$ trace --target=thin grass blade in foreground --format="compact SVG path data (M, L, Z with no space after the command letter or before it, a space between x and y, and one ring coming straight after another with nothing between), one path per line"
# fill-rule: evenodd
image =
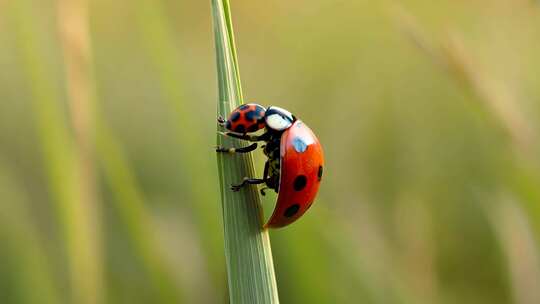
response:
M267 230L263 230L263 219L260 199L255 187L246 188L234 193L230 189L230 185L239 181L246 176L254 176L254 169L251 155L218 154L218 172L220 180L223 214L225 248L228 276L230 303L279 303L270 244ZM212 6L217 58L217 65L219 89L218 114L224 117L233 109L240 105L243 101L232 27L229 4L228 0L212 0ZM238 140L218 136L217 141L218 145L230 146L239 144Z

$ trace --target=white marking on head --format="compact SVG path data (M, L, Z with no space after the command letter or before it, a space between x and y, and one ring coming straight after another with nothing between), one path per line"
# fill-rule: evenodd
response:
M269 128L278 131L283 131L291 126L294 119L292 114L286 110L278 107L273 106L268 108L265 116L266 124Z
M278 114L274 114L269 116L266 118L266 124L272 129L279 131L285 130L287 128L291 126L291 122L282 117L282 116Z

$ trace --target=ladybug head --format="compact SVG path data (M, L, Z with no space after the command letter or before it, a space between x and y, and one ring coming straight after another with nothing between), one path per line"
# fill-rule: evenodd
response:
M265 127L265 109L263 106L256 104L252 103L250 104L244 104L232 111L224 125L226 129L234 132L243 134L248 133L255 132Z
M270 106L266 111L265 116L265 120L267 128L273 130L278 131L282 131L288 129L292 125L295 120L295 118L291 113L284 109L274 106Z

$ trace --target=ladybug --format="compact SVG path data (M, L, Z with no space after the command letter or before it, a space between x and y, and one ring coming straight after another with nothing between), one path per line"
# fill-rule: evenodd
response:
M220 117L217 122L228 130L223 135L253 142L261 141L266 143L261 147L267 158L262 179L245 177L241 183L230 186L233 191L238 191L248 185L266 184L260 191L265 196L265 189L271 189L278 193L277 203L271 217L264 227L274 228L283 227L292 223L302 216L312 204L317 194L323 173L324 161L322 146L317 138L308 126L285 109L274 106L266 108L257 104L244 104L232 111L226 120ZM217 147L216 152L235 153L249 153L258 147L257 142L252 145L240 148ZM256 132L264 128L262 135L248 134Z

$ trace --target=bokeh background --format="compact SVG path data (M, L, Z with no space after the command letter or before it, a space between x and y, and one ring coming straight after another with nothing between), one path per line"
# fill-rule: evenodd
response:
M404 1L284 0L262 1L234 0L232 8L245 100L287 108L311 126L324 146L327 164L319 197L310 212L292 226L270 232L281 303L509 303L540 304L540 160L539 155L540 83L540 9L538 2L521 0L430 1L408 0ZM214 151L217 84L209 1L127 0L106 1L1 0L0 13L0 303L228 303L219 194ZM266 215L272 211L274 195L264 199ZM262 173L263 155L256 153L258 174Z

